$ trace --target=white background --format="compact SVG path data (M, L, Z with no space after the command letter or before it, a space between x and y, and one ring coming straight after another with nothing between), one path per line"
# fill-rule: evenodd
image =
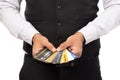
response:
M21 68L23 63L24 51L22 49L22 40L17 39L11 35L8 31L5 26L3 26L0 22L0 80L19 80L19 72ZM110 33L106 35L101 37L101 45L102 47L100 51L100 57L101 71L103 80L120 80L120 35L119 37L120 33L120 26L118 27L110 32ZM100 10L99 14L103 11L102 4L101 6L102 2L99 3ZM24 4L25 4L23 1L22 8L22 14L24 10Z

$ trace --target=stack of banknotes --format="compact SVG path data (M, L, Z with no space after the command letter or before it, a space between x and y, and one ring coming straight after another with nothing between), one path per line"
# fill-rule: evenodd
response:
M34 58L38 60L46 63L59 64L66 63L75 59L79 57L78 56L67 49L63 50L64 51L56 52L52 53L51 51L46 48L32 57L34 57Z

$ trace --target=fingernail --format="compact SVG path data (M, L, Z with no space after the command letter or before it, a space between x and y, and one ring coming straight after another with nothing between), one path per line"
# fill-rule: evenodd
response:
M60 51L60 48L57 48L57 51Z
M56 48L53 48L52 51L55 52L56 50Z

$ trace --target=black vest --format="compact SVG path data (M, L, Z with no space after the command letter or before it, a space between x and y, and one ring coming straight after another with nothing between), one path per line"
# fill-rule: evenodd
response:
M79 30L83 27L85 26L97 16L96 14L98 10L97 4L98 2L98 0L26 0L26 7L25 14L26 20L30 22L40 33L48 38L51 43L53 43L54 46L57 47L63 42L71 35L78 31ZM98 39L86 45L84 45L83 49L83 53L82 57L84 58L88 58L96 56L98 56L98 53L95 52L99 51L100 45L99 39ZM31 55L32 49L32 47L28 44L25 41L24 43L24 47L23 47L26 52Z

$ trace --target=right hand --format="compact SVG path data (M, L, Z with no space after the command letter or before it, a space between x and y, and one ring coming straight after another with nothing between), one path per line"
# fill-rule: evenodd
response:
M33 43L32 50L32 55L38 54L37 53L45 48L45 47L49 49L50 51L55 52L56 50L56 48L52 45L54 44L50 43L46 37L38 33L33 36L33 41L32 39Z

